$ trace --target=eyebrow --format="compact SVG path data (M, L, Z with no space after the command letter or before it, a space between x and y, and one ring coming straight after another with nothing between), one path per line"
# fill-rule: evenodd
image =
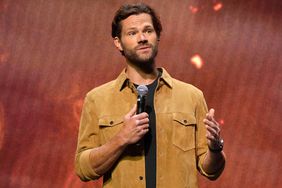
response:
M154 28L154 26L152 25L144 25L146 26L142 29ZM126 31L135 30L138 28L136 27L129 27L131 28L127 28Z

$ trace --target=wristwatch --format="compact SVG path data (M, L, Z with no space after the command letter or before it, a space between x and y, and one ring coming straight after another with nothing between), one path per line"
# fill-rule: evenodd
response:
M220 153L223 149L224 144L224 140L222 138L218 140L216 144L216 148L211 148L209 145L209 150L214 153Z

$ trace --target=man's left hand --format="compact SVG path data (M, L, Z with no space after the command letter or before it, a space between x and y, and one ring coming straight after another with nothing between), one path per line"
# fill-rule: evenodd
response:
M218 149L218 144L220 141L221 140L220 135L220 127L219 123L215 120L214 115L215 111L214 109L210 109L208 113L206 114L206 118L204 119L204 123L206 126L207 132L206 136L208 140L208 145L210 149Z

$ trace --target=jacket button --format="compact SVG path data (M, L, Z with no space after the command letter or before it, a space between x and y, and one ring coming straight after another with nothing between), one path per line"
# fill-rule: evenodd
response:
M142 180L143 180L143 176L139 176L139 179Z
M114 121L110 121L110 125L113 125Z
M187 120L182 121L186 124L187 122Z

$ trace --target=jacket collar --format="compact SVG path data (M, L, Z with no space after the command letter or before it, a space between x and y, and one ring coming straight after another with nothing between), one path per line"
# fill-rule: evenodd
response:
M117 86L121 92L126 86L128 86L130 87L134 85L131 82L130 84L129 77L128 79L125 71L126 71L125 67L117 78L116 80ZM159 87L165 84L166 85L170 88L172 88L172 78L167 71L163 68L158 68L158 72L159 71L161 75L159 79Z

